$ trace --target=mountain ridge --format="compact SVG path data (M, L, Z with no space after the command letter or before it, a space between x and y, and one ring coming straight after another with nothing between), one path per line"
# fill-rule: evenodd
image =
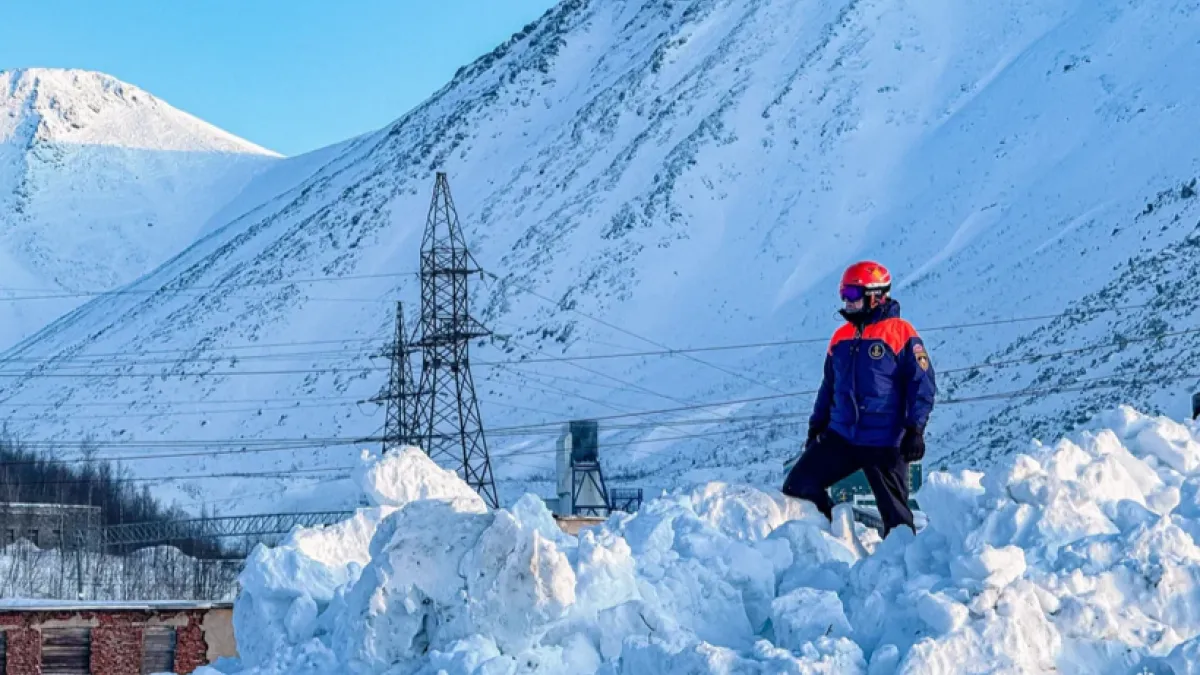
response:
M0 346L8 347L79 304L98 289L108 290L139 277L185 246L201 231L207 218L242 190L248 180L282 157L176 109L142 89L98 72L56 69L0 70L0 229L0 262L5 271L0 298L21 298L33 292L48 295L34 302L13 299L0 306Z
M29 145L39 142L74 142L82 144L117 145L126 148L161 150L206 150L257 154L280 158L280 154L242 139L166 102L143 89L104 73L77 69L35 68L0 70L0 90L6 90L7 108L23 102L29 122L33 122L35 132L24 141ZM150 133L138 128L116 128L105 116L121 116L113 108L152 110L186 123L177 134ZM4 142L15 125L11 122L0 126L0 142ZM161 121L140 119L141 123Z
M504 500L530 488L549 494L556 424L577 417L628 415L601 429L610 484L666 488L714 479L778 486L783 460L800 447L828 336L836 326L836 276L853 259L880 258L894 271L903 312L925 336L945 393L965 401L938 405L930 423L930 461L972 467L1013 449L1013 425L1043 419L1047 433L1069 426L1072 399L990 395L1027 389L1038 373L1009 365L987 382L969 373L1011 355L1091 348L1115 335L1103 322L1056 342L1052 321L1118 279L1132 258L1165 255L1189 236L1190 198L1139 215L1149 200L1200 175L1200 155L1180 143L1200 106L1197 94L1177 85L1196 48L1200 3L1182 0L1157 9L1069 0L909 4L886 0L850 0L822 5L754 0L624 3L576 0L562 3L391 125L319 152L301 171L284 162L258 179L280 189L242 193L247 208L121 292L94 300L6 354L8 384L0 409L25 436L62 444L91 433L145 476L177 472L179 459L151 459L185 443L213 448L212 456L186 460L197 479L159 486L160 495L241 510L344 506L336 474L378 435L384 413L365 404L383 389L395 301L402 299L415 326L417 256L434 170L446 170L469 247L489 276L472 283L472 309L496 334L471 345L476 383ZM579 362L511 363L522 358L776 342L776 347ZM1153 413L1182 398L1178 384L1162 381L1117 390L1132 404ZM324 470L331 475L205 481L202 472ZM1054 375L1063 385L1104 371L1089 363ZM165 364L136 356L164 350L178 357ZM1162 358L1190 359L1187 346ZM1022 421L1003 415L1011 403Z

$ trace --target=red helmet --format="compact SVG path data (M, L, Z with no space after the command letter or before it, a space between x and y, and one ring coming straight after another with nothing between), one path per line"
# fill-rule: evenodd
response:
M892 280L889 271L881 264L871 261L862 261L849 266L845 271L841 279L840 290L841 295L845 298L848 288L862 289L856 295L875 292L879 294L887 293L890 289ZM846 298L854 302L860 298ZM851 295L855 295L855 291L850 291Z

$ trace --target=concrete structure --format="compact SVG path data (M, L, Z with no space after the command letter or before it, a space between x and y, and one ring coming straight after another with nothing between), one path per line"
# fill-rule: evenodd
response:
M557 442L556 464L557 486L557 500L554 511L561 516L581 515L592 516L607 515L609 510L608 497L598 456L598 423L593 420L575 420L567 424Z
M232 605L227 603L112 603L91 604L51 601L6 605L0 600L0 671L6 675L39 675L44 672L108 675L139 675L143 673L172 672L184 675L223 656L235 657L237 653L232 626Z
M97 506L58 504L0 502L0 546L6 546L20 539L27 539L36 546L44 549L60 547L64 541L69 545L81 543L84 536L101 526L101 509Z

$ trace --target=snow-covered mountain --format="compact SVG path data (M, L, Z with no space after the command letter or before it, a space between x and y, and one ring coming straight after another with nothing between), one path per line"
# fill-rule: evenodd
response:
M43 296L36 300L3 301L0 313L0 346L7 348L86 300L86 293L110 289L138 278L193 241L209 217L234 196L252 176L279 158L277 154L249 143L174 108L141 89L103 74L78 70L26 69L0 72L0 269L0 298Z
M341 494L333 479L383 426L383 410L368 402L385 384L394 301L403 298L415 325L418 252L435 170L446 170L474 257L498 280L474 280L473 309L498 336L473 344L471 355L503 499L531 485L548 493L555 427L511 427L600 415L609 480L653 489L712 478L779 485L782 460L798 448L836 315L836 278L846 263L868 257L885 261L900 279L895 293L929 343L946 403L934 411L929 459L976 464L1010 448L1010 430L1031 426L1051 437L1113 396L1154 413L1185 410L1192 383L1178 379L1200 352L1189 337L1134 342L1130 339L1200 327L1192 299L1200 149L1188 143L1200 114L1200 92L1190 65L1200 58L1200 2L1025 1L771 0L566 0L492 53L463 68L444 89L385 129L280 164L256 178L197 242L124 290L81 306L6 354L3 413L24 438L61 444L89 435L143 477L161 477L160 494L227 510L332 506ZM523 359L782 341L788 344L638 358L507 363ZM1099 390L1090 378L1129 371L1136 362L1154 364L1136 383ZM1086 391L1016 398L1010 393L1029 386ZM757 400L654 415L641 412L747 399ZM285 479L229 473L308 470ZM281 488L300 482L311 488L282 498ZM1077 349L1040 363L1029 356Z

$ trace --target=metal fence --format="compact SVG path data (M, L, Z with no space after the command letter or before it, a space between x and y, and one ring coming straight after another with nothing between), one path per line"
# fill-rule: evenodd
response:
M610 511L633 513L639 510L643 500L643 492L642 488L620 488L614 487L609 490L609 505Z

